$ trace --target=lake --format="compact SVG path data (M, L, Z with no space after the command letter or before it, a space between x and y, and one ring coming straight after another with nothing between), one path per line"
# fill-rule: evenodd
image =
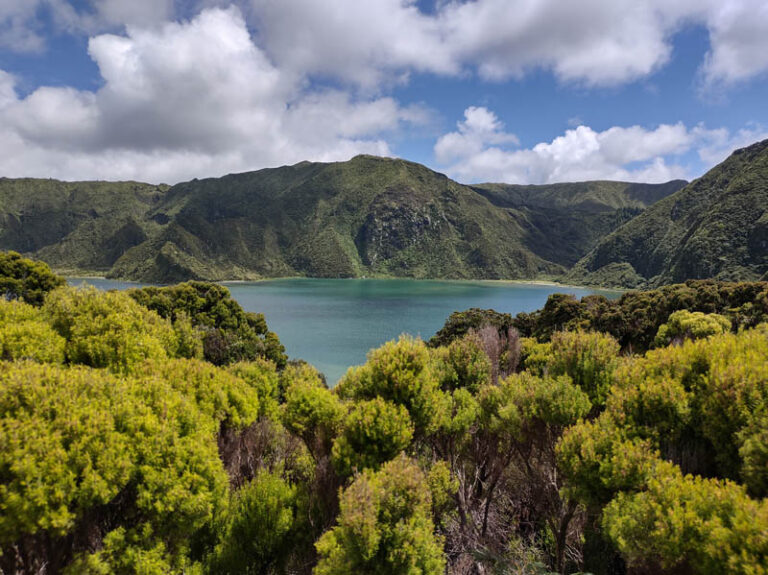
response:
M349 366L364 363L367 351L405 332L428 340L441 327L452 312L473 307L488 308L512 314L541 308L551 293L570 293L579 297L596 293L616 298L620 292L550 285L487 281L445 281L393 279L279 279L252 283L226 283L233 296L246 310L264 314L270 329L278 334L290 357L304 359L322 371L332 386L343 375ZM76 285L85 282L102 289L124 289L141 285L130 282L96 279L69 278L69 282Z

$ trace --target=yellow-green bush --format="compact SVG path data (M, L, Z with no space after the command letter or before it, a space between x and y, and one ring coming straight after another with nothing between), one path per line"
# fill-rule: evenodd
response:
M135 375L123 376L82 366L65 367L32 363L3 363L0 374L0 548L41 533L54 538L73 533L95 507L112 504L125 530L118 540L141 539L141 549L159 549L158 544L183 563L191 536L212 520L215 511L226 498L228 480L218 453L216 439L221 423L246 424L254 419L259 407L253 389L239 379L207 364L186 359L166 363L144 364ZM80 559L87 564L110 563L109 554ZM139 524L132 523L134 517L142 518ZM147 531L152 537L139 536Z
M337 387L337 391L343 399L365 400L379 397L406 408L416 429L423 433L430 433L436 430L444 418L448 403L446 397L439 388L441 370L438 361L423 341L409 336L401 336L399 340L387 342L382 346L369 352L367 362L363 365L349 370Z
M66 353L68 362L97 367L105 367L115 372L128 373L137 365L146 359L163 359L176 356L178 349L178 339L170 322L137 303L125 293L113 291L103 292L92 288L60 288L48 294L43 309L54 329L67 340Z
M660 326L654 342L657 347L666 346L675 341L680 342L686 339L699 339L724 333L731 330L731 320L721 315L713 313L709 314L696 311L680 310L671 314L666 323Z
M27 359L47 363L60 363L64 361L65 340L52 329L39 309L18 300L10 301L0 299L0 360L20 360Z
M413 436L413 426L407 411L402 405L397 405L378 397L372 400L362 401L354 403L345 419L341 433L333 445L332 457L334 466L341 475L350 475L356 470L377 469L380 465L393 458L408 446Z
M489 420L487 424L492 428L502 428L507 433L522 440L524 436L537 432L537 424L541 423L556 429L563 429L575 423L589 412L591 404L586 393L572 383L569 377L565 376L542 378L526 372L510 376L497 386L486 386L481 395L481 402L485 416Z
M264 575L284 572L284 568L299 539L304 535L302 527L302 501L298 487L291 485L277 474L262 471L233 495L224 526L221 541L208 563L207 572L219 575Z
M414 463L402 455L386 464L377 472L368 471L360 475L342 494L337 525L325 533L316 544L320 559L314 571L314 575L357 575L361 573L395 573L429 575L444 574L445 562L440 539L434 533L434 527L431 517L431 495L426 477Z
M768 507L762 501L750 498L746 490L758 497L765 497L768 484L766 440L768 429L768 327L762 326L736 334L726 333L648 352L645 357L629 361L615 372L617 383L611 390L605 411L595 420L569 428L558 447L559 467L567 478L567 490L584 503L605 505L603 523L606 533L629 562L653 569L676 569L696 573L764 573L768 568ZM678 465L717 474L717 478L684 475ZM743 481L746 485L733 484L729 479Z
M273 362L263 359L257 359L253 361L236 363L226 367L227 371L240 378L257 391L260 406L259 415L275 420L279 419L279 403L280 399L279 380L280 376Z
M676 467L668 464L659 466L656 473L648 479L646 489L637 493L621 493L605 507L603 521L604 527L630 565L637 564L652 568L704 574L725 573L736 575L749 575L768 572L768 502L751 500L743 487L731 482L682 475Z
M620 347L618 343L612 336L595 332L574 331L576 332L558 332L552 335L551 342L552 359L548 366L550 375L559 375L566 374L572 378L573 383L585 391L594 405L603 406L613 379L613 373L618 364L618 358Z

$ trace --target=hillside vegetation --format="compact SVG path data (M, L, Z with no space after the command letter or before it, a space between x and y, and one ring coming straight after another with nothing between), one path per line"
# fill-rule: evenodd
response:
M724 280L756 280L767 277L768 271L768 139L735 152L722 163L678 192L660 200L649 209L602 239L565 277L566 281L584 284L612 285L626 287L649 287L698 278L714 278Z
M183 183L172 187L100 182L66 183L49 180L0 180L0 249L11 249L40 258L66 274L88 272L151 282L170 283L192 279L222 280L288 276L333 277L391 276L425 278L551 278L561 275L604 236L660 198L682 187L680 180L659 186L606 182L530 187L496 185L464 186L417 163L360 155L345 163L308 163Z
M520 333L503 314L478 310L452 316L432 346L407 335L371 351L365 364L350 369L336 388L328 389L315 369L299 361L275 361L266 325L247 315L217 286L200 283L136 292L102 292L39 281L41 298L27 304L24 277L55 278L44 266L16 257L1 279L9 288L0 300L0 569L3 573L56 574L463 575L467 574L752 575L768 572L768 283L741 284L697 283L627 296L609 313L592 313L596 300L553 296L544 310L516 318L531 334ZM619 316L630 325L639 318L637 338L659 325L645 352L635 353L609 333L593 331L601 320ZM212 334L234 353L208 356L206 341Z
M494 205L508 209L522 222L526 232L526 243L532 251L549 260L570 268L601 239L620 226L640 214L657 201L679 190L688 183L682 180L675 180L659 185L604 181L598 181L544 185L479 184L472 188L489 199Z

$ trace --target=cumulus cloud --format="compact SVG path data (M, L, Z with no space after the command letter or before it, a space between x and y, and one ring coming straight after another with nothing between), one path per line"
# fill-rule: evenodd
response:
M249 12L268 53L280 64L307 73L329 76L370 88L384 81L396 81L413 70L450 75L473 72L490 81L522 76L530 70L540 68L552 71L560 80L594 86L617 85L648 76L671 60L673 36L687 24L702 25L710 32L710 49L702 68L706 81L735 81L761 73L768 68L768 5L762 0L677 0L650 0L642 2L631 0L564 2L557 0L484 0L439 2L433 14L422 13L414 0L379 0L361 3L357 0L331 0L321 3L311 0L251 0Z
M737 0L725 2L716 2L712 5L707 24L710 36L710 48L703 67L705 82L709 85L732 84L768 72L768 4L763 0Z
M663 14L650 2L635 2L631 0L570 2L526 0L512 3L501 0L483 0L476 2L448 4L440 17L458 57L476 66L482 77L499 80L521 76L529 69L540 67L551 69L561 80L600 85L622 83L647 75L668 61L671 50L668 40L671 22L666 22Z
M651 130L640 126L614 127L598 132L585 125L570 129L550 142L539 143L530 148L520 148L516 145L516 137L504 131L504 127L492 112L484 108L470 107L465 112L465 119L457 123L457 130L440 136L434 148L436 160L453 176L463 182L495 181L513 183L548 183L604 179L653 183L692 177L688 170L680 161L680 156L694 149L705 164L711 166L725 159L733 150L768 136L768 132L757 125L733 134L724 129L708 129L701 124L690 129L681 123L660 125ZM486 118L483 130L473 130L468 120L474 117Z
M41 52L46 49L46 34L51 32L45 28L50 25L55 31L79 34L90 34L127 26L148 26L160 24L175 17L174 0L86 0L77 4L69 0L0 0L0 47L15 52Z
M41 50L46 42L41 33L40 13L48 13L60 29L93 34L127 26L151 27L203 7L239 5L258 34L259 44L278 67L298 74L342 80L372 93L385 84L406 80L411 72L453 75L476 73L490 81L522 76L531 69L548 69L562 81L594 86L617 85L646 77L670 61L674 35L687 25L701 25L709 31L710 49L702 61L702 75L706 85L730 84L768 72L768 4L763 0L645 0L584 0L576 3L557 0L450 0L437 2L434 12L422 12L415 0L324 0L199 0L183 3L172 0L89 0L76 4L71 0L1 0L0 5L0 46L17 51Z
M703 126L697 126L691 131L699 144L697 150L698 157L707 165L712 166L723 161L736 149L745 147L768 138L768 129L759 124L754 124L733 132L723 128L717 129L707 129Z
M510 144L519 144L519 140L514 134L506 133L503 124L494 113L483 107L468 107L464 113L464 120L457 123L457 131L441 136L437 142L434 149L437 161L443 164L447 164L455 160L478 155L489 145Z
M519 77L534 69L547 69L562 81L591 86L617 85L648 76L670 60L674 35L686 24L702 25L709 31L710 49L702 61L701 76L706 86L728 86L768 72L768 5L762 0L647 0L585 0L577 4L555 0L450 0L436 2L434 10L423 12L415 0L234 0L197 0L187 3L157 0L0 0L0 48L40 52L52 30L91 35L88 51L100 71L103 86L97 92L45 86L19 98L11 76L0 71L0 172L4 175L123 178L169 181L299 161L345 159L356 153L391 154L387 140L403 129L431 122L429 109L402 105L385 93L389 87L416 72L453 76L476 75L490 81ZM655 181L688 175L679 156L694 148L706 164L766 133L757 125L736 133L672 124L655 127L615 127L598 133L574 118L572 128L553 140L525 150L491 110L471 106L453 131L440 137L434 149L436 159L461 179L539 182L596 177Z
M302 73L341 79L368 89L375 89L381 82L396 81L412 70L446 74L457 74L461 67L451 52L439 21L420 12L414 0L379 0L368 2L349 0L328 0L321 2L310 0L254 0L251 12L254 24L266 50L280 66Z
M39 30L40 26L37 16L37 12L42 2L41 0L1 0L0 5L0 48L20 52L39 52L45 47L45 41Z
M357 153L390 154L390 150L382 135L422 121L424 114L419 108L403 108L391 98L358 98L341 91L308 89L302 76L276 67L254 43L239 10L234 8L206 10L189 22L165 24L158 28L128 27L126 36L102 35L90 39L89 52L99 68L104 84L97 92L43 86L22 99L15 94L12 76L0 73L0 172L7 176L34 175L68 178L100 177L171 181L306 160L344 160Z

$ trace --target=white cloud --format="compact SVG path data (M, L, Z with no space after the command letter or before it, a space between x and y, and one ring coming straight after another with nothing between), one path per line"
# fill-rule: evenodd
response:
M705 166L710 167L724 159L735 149L768 137L768 131L759 126L751 126L733 134L725 129L708 129L701 124L690 129L681 123L660 125L651 130L640 126L614 127L598 132L587 126L579 126L548 142L539 143L529 148L518 148L515 138L506 132L494 114L485 108L472 108L465 110L465 120L458 123L458 130L441 136L434 147L436 161L446 167L450 175L464 182L495 181L513 183L547 183L603 179L645 182L663 182L678 178L691 178L690 170L681 163L681 156L695 150ZM477 116L493 119L482 124L491 128L483 131L471 131L466 119Z
M107 25L148 26L158 24L174 17L174 0L91 0L94 15L97 21Z
M708 85L731 84L768 72L768 4L763 0L730 0L712 3L707 23L710 35L710 49L703 67L705 80Z
M279 65L299 73L336 78L373 90L383 81L396 81L411 70L447 74L458 73L460 66L451 53L447 39L442 36L441 22L420 12L414 0L380 0L363 2L355 0L252 0L252 18L263 46Z
M652 0L644 1L628 0L564 2L560 0L484 0L439 2L434 15L420 12L414 0L330 0L320 3L313 0L250 0L250 15L266 51L281 65L300 72L336 78L370 89L385 81L397 81L413 70L453 75L474 71L487 80L503 80L522 76L532 69L548 69L564 82L575 82L593 86L618 85L648 76L671 60L673 36L687 24L702 25L710 32L711 47L703 67L707 80L730 81L748 78L768 69L768 5L762 0Z
M697 150L697 154L706 165L713 166L725 160L734 150L745 147L768 138L768 129L758 124L754 124L743 128L733 133L723 128L709 130L702 126L696 126L692 131L693 135L700 143Z
M72 0L0 0L0 47L17 51L39 51L45 47L40 14L48 13L61 30L92 34L128 27L153 27L202 7L240 5L257 33L259 45L280 69L299 75L337 79L373 93L385 84L406 80L412 71L448 75L476 73L489 81L522 76L532 69L547 69L562 81L594 86L617 85L647 77L671 60L673 36L687 25L701 25L709 31L710 47L701 67L706 86L739 82L768 71L768 4L763 0L628 0L564 2L560 0L449 0L437 2L434 13L421 12L415 0L215 0L176 2L172 0L90 0L76 8Z
M340 91L309 89L303 77L275 66L253 42L238 9L208 9L187 23L167 23L158 28L129 27L126 36L103 35L90 39L89 52L99 68L105 85L95 93L67 88L42 87L22 99L15 94L11 76L0 73L0 173L7 176L35 175L68 178L126 178L173 182L192 177L213 175L305 160L339 160L359 153L390 154L390 150L382 135L423 120L424 112L417 108L402 108L392 98L357 98Z
M652 2L636 2L632 0L561 2L557 0L523 0L515 3L504 0L481 0L467 3L453 2L447 5L440 17L457 57L476 67L482 77L498 80L521 76L532 68L550 68L560 80L599 85L617 84L644 77L668 61L671 49L667 40L670 25Z
M447 164L457 159L474 156L482 152L487 145L512 144L518 144L519 140L515 135L504 132L504 126L494 113L483 107L468 107L464 113L464 120L457 123L458 131L441 136L435 146L435 154L439 163Z
M45 47L45 41L39 30L40 26L37 17L38 8L43 4L42 0L0 0L0 48L20 52L39 52Z
M404 128L430 122L430 111L421 106L403 106L380 92L414 72L459 76L476 74L491 81L520 76L535 68L549 70L562 81L594 86L619 84L646 77L669 61L674 34L689 22L707 27L711 46L700 70L706 86L729 85L768 71L768 5L762 0L647 0L563 2L556 0L450 0L437 2L434 13L421 12L414 0L236 0L242 13L227 0L90 0L76 9L69 0L0 0L0 49L43 50L46 34L39 16L46 14L60 30L92 34L88 52L100 70L104 86L95 92L45 86L22 98L16 95L12 78L0 70L0 174L71 177L135 178L170 181L310 159L344 159L358 152L390 154L387 138ZM561 137L521 150L516 136L486 107L470 107L455 130L440 137L434 149L437 160L463 180L491 179L530 182L601 178L661 180L687 175L679 155L695 148L703 162L724 157L734 147L755 140L766 132L752 125L737 133L678 125L614 127L599 133L577 121ZM168 21L191 14L201 6L210 6L188 21Z

